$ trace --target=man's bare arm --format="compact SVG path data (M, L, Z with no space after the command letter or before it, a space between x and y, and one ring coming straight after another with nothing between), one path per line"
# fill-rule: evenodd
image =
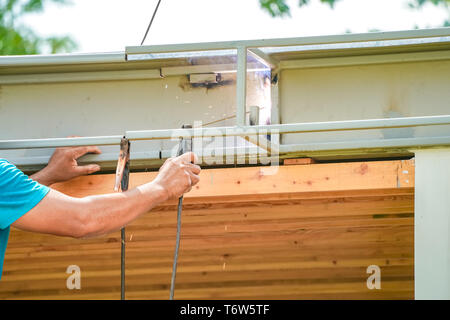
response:
M118 230L135 219L140 215L150 210L157 205L166 200L166 194L163 189L154 184L147 184L137 188L121 193L110 194L80 198L71 197L52 189L36 207L13 223L13 226L23 230L77 238L81 238L97 236Z
M189 162L196 156L191 153L187 153L179 157L167 160L161 168L159 174L153 181L122 193L116 193L80 198L76 198L65 195L55 190L51 190L38 205L16 221L13 226L23 230L79 238L98 236L112 232L120 229L141 215L161 203L169 199L175 199L191 189L199 180L200 167Z

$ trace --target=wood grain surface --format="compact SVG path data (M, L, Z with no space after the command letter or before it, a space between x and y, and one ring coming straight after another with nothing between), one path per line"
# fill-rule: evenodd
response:
M276 171L269 167L251 167L202 170L200 184L186 195L182 221L182 236L175 294L175 299L414 299L414 161L382 161L280 166ZM12 229L6 255L3 275L0 284L0 299L120 299L120 232L94 239L80 240L26 232ZM176 230L176 202L168 202L143 215L126 228L126 299L168 299ZM52 187L75 197L112 192L114 175L85 176ZM365 282L369 276L366 272L368 265L378 265L381 269L381 290L369 290ZM78 265L81 270L81 290L66 289L68 265ZM156 172L144 173L131 173L130 188L154 179Z

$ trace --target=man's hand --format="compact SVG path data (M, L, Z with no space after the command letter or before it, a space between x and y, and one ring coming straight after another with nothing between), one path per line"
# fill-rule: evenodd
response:
M163 189L166 195L167 200L176 199L185 193L190 191L192 187L198 183L200 179L198 176L201 170L200 166L193 164L199 160L193 152L189 152L175 158L168 158L159 170L158 176L152 181Z
M99 148L94 146L88 146L84 147L73 147L57 148L50 159L48 165L43 169L30 177L34 180L44 185L48 186L54 183L66 181L79 176L93 173L100 170L100 166L95 164L91 164L83 166L78 165L77 159L88 153L100 154L101 152Z

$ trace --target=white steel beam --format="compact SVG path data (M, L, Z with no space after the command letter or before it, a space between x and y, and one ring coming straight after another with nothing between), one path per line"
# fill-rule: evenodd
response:
M415 260L414 267L415 299L450 300L450 294L450 148L435 150L416 150L415 155L415 208L414 221L415 227L414 234Z
M236 126L245 126L246 112L246 104L247 82L247 48L244 46L240 46L237 51L237 64L236 87Z

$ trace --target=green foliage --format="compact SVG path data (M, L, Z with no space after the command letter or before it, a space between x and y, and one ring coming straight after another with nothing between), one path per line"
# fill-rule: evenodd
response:
M286 2L286 0L259 0L261 7L267 11L272 17L276 17L291 16L291 12L289 6ZM332 9L335 3L340 0L320 0L320 2L328 4ZM309 4L310 0L298 0L298 5L301 7L305 5Z
M425 4L430 3L437 6L441 5L446 7L450 4L450 0L411 0L411 1L408 5L412 8L418 9L425 5Z
M260 0L260 4L262 8L266 10L272 17L283 16L290 16L290 11L289 7L285 2L284 0Z
M38 54L42 52L44 48L49 48L51 53L68 52L75 50L77 47L76 43L68 36L58 37L53 36L45 38L38 36L29 28L21 23L20 18L27 14L38 13L43 11L47 3L52 2L62 4L69 4L69 0L0 0L0 55Z
M277 17L290 16L290 8L286 0L259 0L261 7L267 11L272 17ZM341 0L320 0L320 2L327 4L332 8L334 8L334 4ZM298 5L301 7L310 3L310 0L298 0Z
M418 9L422 8L425 4L430 3L436 6L439 6L447 10L447 11L449 15L449 19L448 19L444 22L443 27L449 27L450 25L450 0L411 0L410 4L409 2L409 7L413 9Z
M269 13L273 17L277 17L290 16L290 8L287 2L289 0L259 0L261 7ZM412 9L418 9L422 8L426 4L430 3L436 6L440 6L448 11L450 17L450 0L409 0L408 6ZM334 8L335 3L341 0L320 0L321 3L328 4L332 8ZM301 7L309 4L311 0L298 0L298 5ZM443 25L447 27L450 26L450 19L445 21Z

